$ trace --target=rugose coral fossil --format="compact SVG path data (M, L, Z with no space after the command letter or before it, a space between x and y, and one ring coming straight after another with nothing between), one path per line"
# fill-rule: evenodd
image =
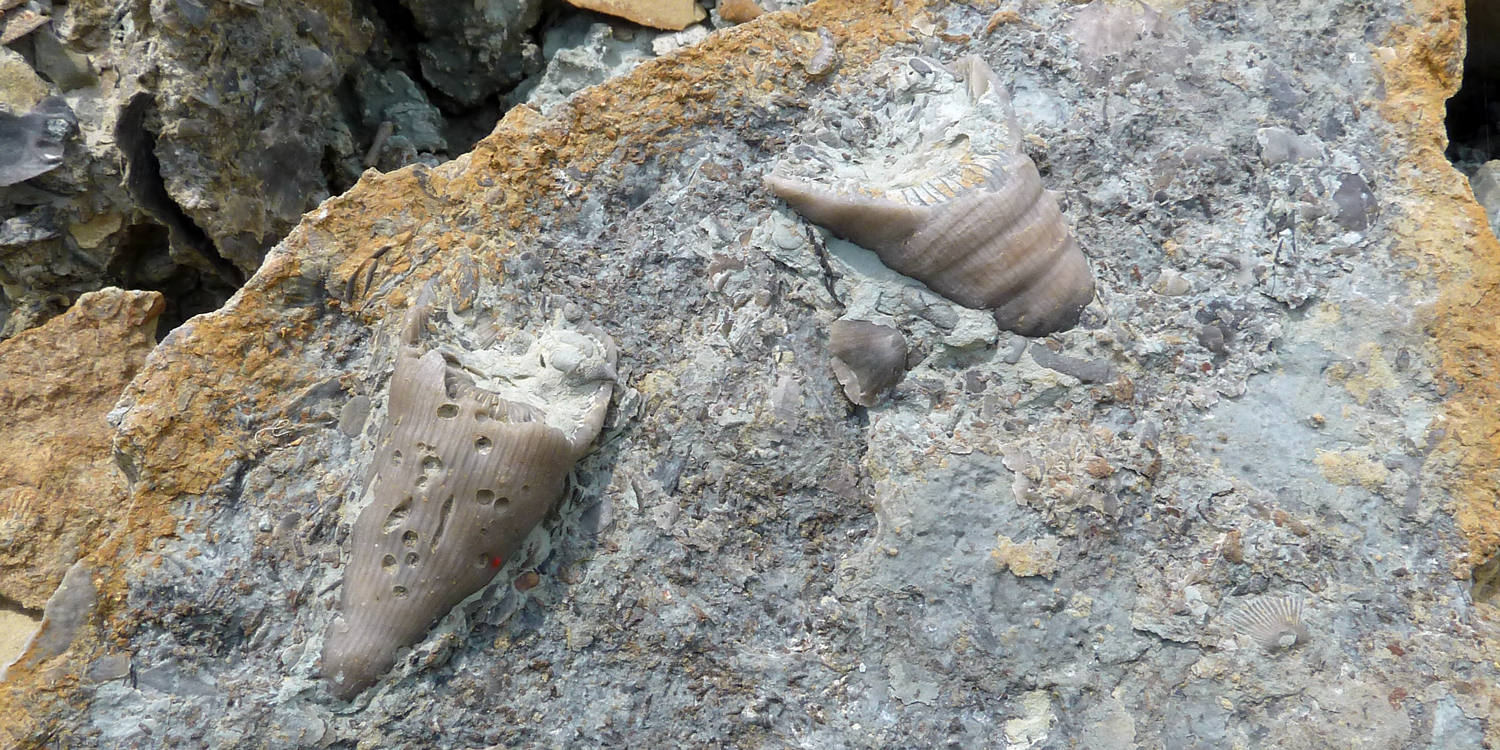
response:
M874 251L888 267L923 282L942 296L969 308L993 310L1000 328L1034 337L1073 327L1095 292L1089 264L1068 230L1054 196L1044 189L1034 162L1020 149L1020 135L1007 96L994 72L978 57L968 57L947 68L923 58L904 59L878 73L873 114L863 118L822 111L765 179L767 186L805 217L843 238Z
M426 293L408 316L392 378L385 418L365 487L368 503L354 525L339 614L329 626L323 650L323 671L335 696L347 700L362 692L395 663L397 650L420 641L436 622L458 603L490 582L505 561L561 497L568 473L599 433L612 393L616 352L611 338L590 324L571 324L561 317L549 330L528 341L508 341L509 353L496 348L422 350L420 346L431 303Z

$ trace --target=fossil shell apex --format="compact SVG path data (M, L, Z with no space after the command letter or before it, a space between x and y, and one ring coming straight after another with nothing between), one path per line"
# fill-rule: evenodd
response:
M849 399L856 404L868 407L876 405L884 394L900 382L907 370L907 348L904 336L895 328L861 320L837 320L830 327L829 348L831 356L830 365Z
M1034 337L1073 327L1094 294L1094 282L1086 259L1071 235L1054 198L1044 188L1034 163L1019 149L1019 133L996 75L981 61L970 56L949 70L916 58L883 73L889 85L880 131L857 143L845 143L825 126L805 125L816 132L802 135L765 179L766 186L807 219L877 254L888 267L925 283L937 293L968 308L993 310L1001 328ZM821 112L809 120L850 122L838 112Z
M323 671L335 696L347 701L370 686L395 663L397 650L420 641L436 621L466 597L485 586L562 495L566 476L597 434L611 395L615 351L607 335L588 325L581 332L555 328L536 338L525 353L509 358L487 351L417 350L426 314L426 296L413 310L392 377L386 413L366 483L367 504L354 523L339 612L327 631L322 654Z

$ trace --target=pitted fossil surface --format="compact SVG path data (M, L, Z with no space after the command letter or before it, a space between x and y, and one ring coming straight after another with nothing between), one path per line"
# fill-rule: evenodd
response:
M492 342L490 347L459 351L451 348L423 350L424 329L433 304L429 291L413 306L404 325L376 457L366 484L370 501L355 521L339 615L329 627L323 650L323 670L336 697L348 700L364 690L395 663L397 649L414 644L453 606L485 586L562 495L567 474L597 436L612 394L616 354L611 338L590 324L571 326L560 315L555 326L529 342ZM501 348L508 344L519 351L508 354Z

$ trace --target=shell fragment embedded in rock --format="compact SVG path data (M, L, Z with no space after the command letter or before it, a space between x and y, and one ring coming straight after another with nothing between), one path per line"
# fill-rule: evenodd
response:
M1227 621L1237 634L1248 638L1269 652L1286 650L1309 640L1309 633L1302 620L1304 602L1299 598L1291 596L1267 596L1255 600L1234 613Z
M394 664L397 651L422 639L437 619L488 582L563 493L566 476L599 432L611 396L615 350L609 336L587 324L574 331L561 324L533 340L524 352L508 356L492 350L420 352L418 345L428 306L425 294L409 317L392 379L385 417L365 489L370 501L354 523L339 615L327 630L322 667L336 697L348 700L365 689Z
M849 399L856 404L868 407L876 405L885 393L901 381L907 370L907 348L904 336L896 328L860 320L837 320L830 327L829 348L831 356L830 365Z
M968 308L993 310L1000 327L1032 337L1072 328L1095 293L1089 265L1067 228L1055 199L1044 188L1034 163L1020 148L1020 134L997 76L980 59L969 56L949 69L917 57L885 72L891 102L881 109L885 120L868 143L836 145L840 139L826 129L792 147L764 182L803 216L843 238L874 251L892 269L923 282L939 294Z

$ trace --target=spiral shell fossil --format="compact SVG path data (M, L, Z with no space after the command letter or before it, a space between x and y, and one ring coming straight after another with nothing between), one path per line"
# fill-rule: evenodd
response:
M868 124L856 117L823 112L822 120L829 123L792 147L765 179L766 185L800 214L842 238L874 251L888 267L923 282L942 296L969 308L992 310L1001 328L1034 337L1073 327L1095 292L1089 264L1069 231L1054 197L1044 189L1035 165L1020 148L1020 136L1007 97L994 72L977 57L967 57L949 69L916 57L884 72L890 101L873 106L878 123Z
M396 651L421 640L437 619L488 582L563 493L566 475L599 433L610 398L616 354L611 338L589 324L571 328L561 320L515 356L489 348L461 351L448 347L421 352L419 344L430 304L426 293L409 315L391 382L385 420L379 432L377 453L366 482L366 496L373 498L354 523L339 615L329 626L323 649L323 671L335 696L346 701L364 690L395 663Z

